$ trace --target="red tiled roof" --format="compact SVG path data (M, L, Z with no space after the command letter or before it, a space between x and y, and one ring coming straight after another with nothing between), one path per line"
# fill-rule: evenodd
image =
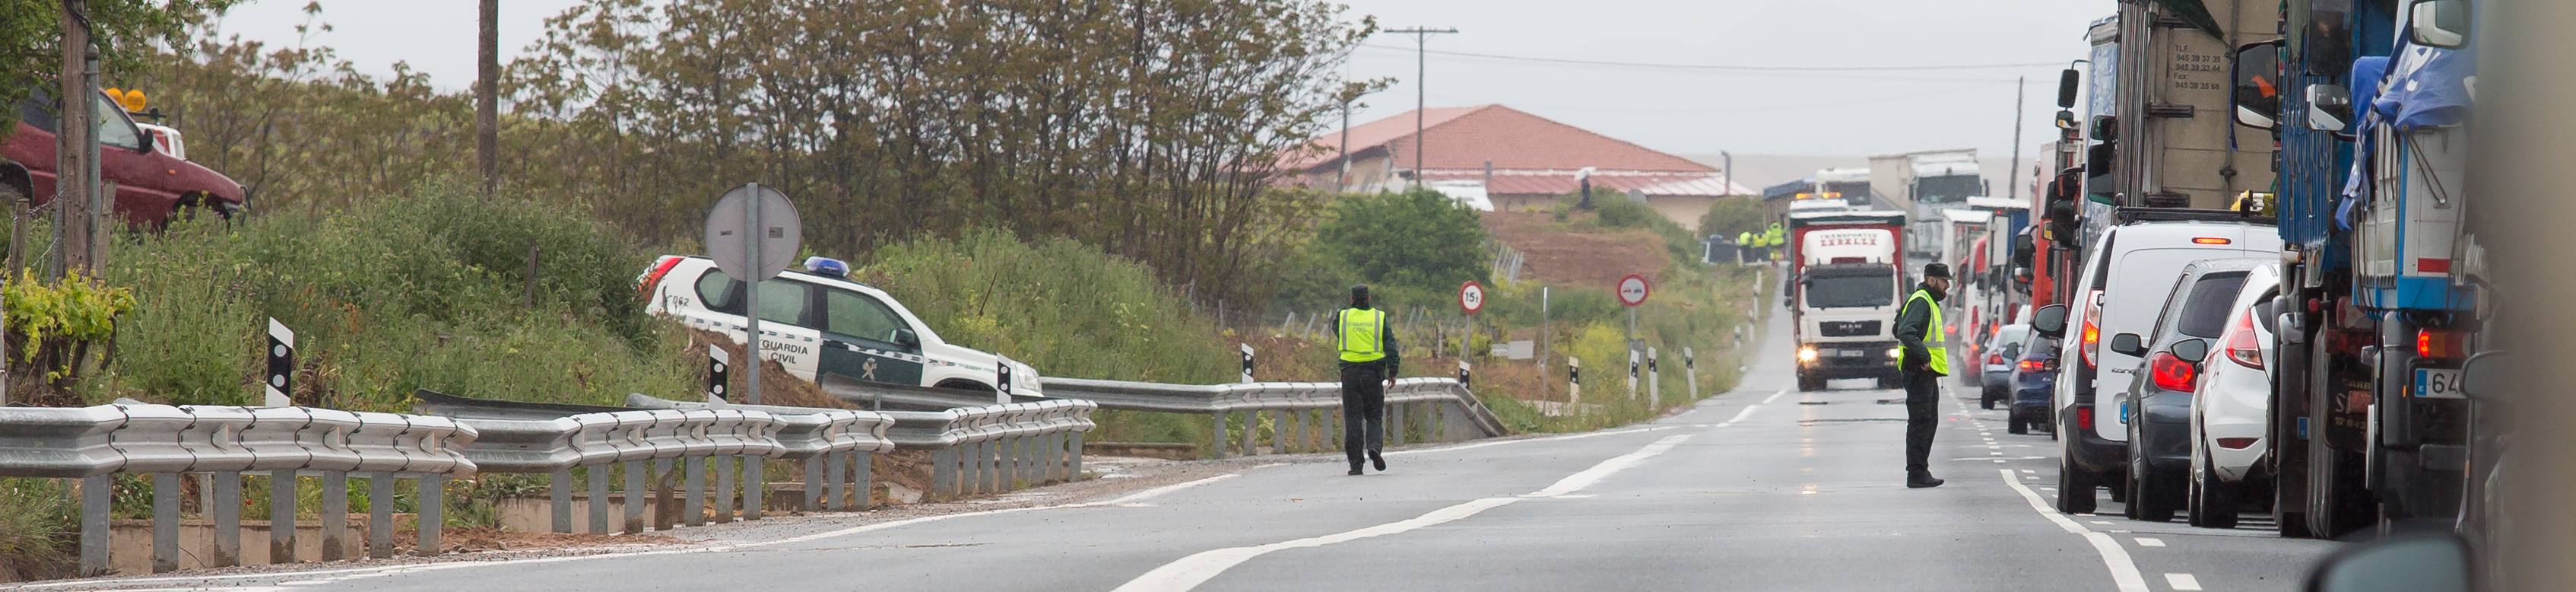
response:
M1500 105L1424 109L1423 169L1483 169L1489 161L1495 169L1577 169L1593 166L1598 170L1693 172L1715 172L1712 167L1678 156L1663 153ZM1411 169L1415 113L1408 112L1351 128L1350 136L1353 153L1386 146L1396 156L1397 167ZM1312 150L1294 151L1282 161L1286 170L1307 171L1334 164L1341 136L1335 129L1314 140Z
M1738 186L1729 191L1721 175L1705 172L1612 172L1598 172L1590 178L1595 190L1623 192L1636 189L1648 195L1716 196L1753 194L1751 190ZM1497 169L1486 185L1487 192L1492 195L1569 194L1579 190L1580 185L1574 170L1550 170L1530 171ZM1427 181L1483 181L1487 179L1482 170L1432 170L1423 175Z

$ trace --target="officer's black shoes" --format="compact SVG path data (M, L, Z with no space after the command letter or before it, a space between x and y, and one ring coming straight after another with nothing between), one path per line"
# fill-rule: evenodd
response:
M1363 473L1362 469L1355 466L1348 471L1347 475L1356 476L1362 475Z
M1375 470L1382 472L1386 470L1386 463L1382 456L1378 450L1370 450L1367 454L1370 459Z
M1909 473L1906 483L1907 488L1931 488L1943 485L1945 480L1933 477L1927 472Z

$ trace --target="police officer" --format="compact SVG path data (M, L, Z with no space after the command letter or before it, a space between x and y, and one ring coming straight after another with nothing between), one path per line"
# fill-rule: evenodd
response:
M1937 425L1938 378L1949 375L1950 359L1946 350L1947 338L1939 308L1951 283L1949 268L1942 263L1929 263L1923 269L1923 281L1908 298L1897 319L1895 333L1901 347L1900 368L1905 391L1908 416L1906 436L1906 485L1910 488L1931 488L1943 484L1944 480L1933 477L1928 470L1928 460Z
M1784 245L1786 240L1782 224L1775 221L1769 225L1763 236L1763 241L1772 260L1776 262L1785 254L1778 248Z
M1372 308L1367 285L1354 285L1350 291L1350 308L1338 312L1334 325L1340 362L1342 407L1346 454L1349 462L1349 475L1362 475L1363 456L1381 473L1387 467L1381 453L1385 420L1385 391L1397 374L1400 358L1397 342L1387 324L1386 313Z
M1740 232L1737 240L1739 259L1739 263L1749 263L1753 260L1753 256L1760 245L1754 233L1749 230Z

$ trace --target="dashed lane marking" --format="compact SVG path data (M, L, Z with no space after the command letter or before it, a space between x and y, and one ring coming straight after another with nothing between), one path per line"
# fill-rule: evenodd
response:
M2170 588L2179 592L2196 592L2203 589L2194 575L2186 573L2168 573L2164 575Z
M2123 592L2146 592L2150 590L2142 573L2124 548L2108 535L2092 531L2050 508L2035 491L2013 479L2011 470L1998 470L2004 482L2023 497L2033 510L2054 524L2071 533L2080 535L2088 541L2102 559L2116 587Z
M1786 388L1767 396L1761 403L1764 404L1771 404L1786 393Z
M2165 547L2166 543L2160 539L2149 537L2139 537L2135 539L2138 545L2142 547L2151 547L2156 548Z

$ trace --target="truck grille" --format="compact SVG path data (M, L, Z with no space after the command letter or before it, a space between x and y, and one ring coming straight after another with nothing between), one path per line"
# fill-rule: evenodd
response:
M1823 337L1869 336L1879 334L1881 321L1842 321L1840 322L1820 322L1820 331Z

